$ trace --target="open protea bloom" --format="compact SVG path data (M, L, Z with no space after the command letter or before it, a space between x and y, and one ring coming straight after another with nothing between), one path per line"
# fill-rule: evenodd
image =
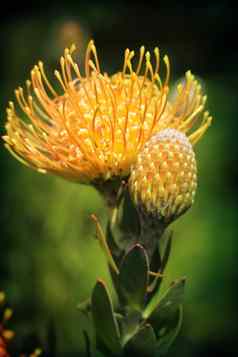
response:
M58 92L46 77L42 61L31 70L31 81L27 80L25 92L20 86L15 92L19 107L17 109L11 101L7 110L6 134L3 138L9 151L22 162L43 173L50 172L64 177L68 179L84 182L102 181L117 177L124 177L128 175L131 165L135 162L138 153L149 139L156 133L167 128L173 128L187 134L203 111L206 99L201 92L201 88L191 73L187 72L185 82L178 86L177 95L172 99L168 101L170 69L169 60L167 56L163 58L165 65L165 79L162 81L160 74L160 56L158 47L154 49L154 59L142 46L137 63L133 64L134 51L125 50L122 70L111 76L101 71L96 49L94 44L91 40L88 45L85 57L85 73L83 74L72 58L74 46L65 50L64 55L60 60L61 71L55 71L55 75L62 89ZM203 135L210 123L210 118L207 112L203 115L203 122L189 137L190 142L194 144Z

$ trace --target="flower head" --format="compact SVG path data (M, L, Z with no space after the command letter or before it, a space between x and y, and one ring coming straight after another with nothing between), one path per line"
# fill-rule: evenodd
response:
M189 71L186 75L186 81L178 86L175 98L168 100L170 69L169 59L165 55L164 60L166 72L164 81L160 75L160 58L159 49L155 47L153 62L149 52L145 52L145 48L141 46L138 62L133 64L134 51L125 50L123 66L121 71L111 76L101 71L95 45L91 40L87 48L85 58L85 71L84 75L72 58L72 54L75 48L66 49L60 60L61 70L55 71L55 75L61 87L61 92L57 91L47 78L42 61L31 70L31 80L27 80L25 92L20 86L15 92L18 104L18 109L11 101L7 110L6 134L3 138L9 151L23 163L43 173L47 172L56 174L72 180L83 182L103 181L117 177L124 177L129 175L131 165L135 163L138 154L148 140L156 133L167 128L173 128L186 134L193 126L204 108L206 97L202 95L200 86ZM195 143L203 135L210 123L210 116L205 112L201 125L189 137L190 142Z
M152 137L145 145L143 149L139 154L135 163L132 167L129 183L130 191L137 206L143 211L157 218L165 224L169 223L187 210L193 203L197 185L197 170L195 156L192 145L185 134L175 129L164 129Z

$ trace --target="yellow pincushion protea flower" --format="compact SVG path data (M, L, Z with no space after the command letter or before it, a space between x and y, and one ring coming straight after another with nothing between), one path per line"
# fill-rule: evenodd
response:
M62 88L60 94L49 81L46 76L42 61L31 70L31 80L26 81L26 91L19 87L15 92L18 104L17 109L12 101L8 104L6 129L7 133L3 138L6 146L11 153L23 163L43 173L47 172L59 175L68 179L83 182L94 182L127 176L140 151L144 145L155 133L167 128L174 128L185 133L189 131L204 109L206 97L202 95L200 86L189 71L186 75L186 82L179 85L175 98L168 100L170 70L169 59L165 55L164 60L166 72L164 81L160 76L160 56L158 47L154 49L153 67L150 52L145 52L145 48L141 47L138 61L135 66L132 62L135 52L125 49L123 66L121 71L111 76L101 70L94 42L90 41L88 45L85 57L85 71L84 76L72 57L75 46L65 50L64 55L60 60L61 70L55 71L55 75ZM188 137L193 144L203 135L210 123L210 116L205 112L201 126Z
M141 211L154 217L166 225L185 212L193 204L197 186L197 168L195 156L192 145L189 141L185 134L175 129L168 128L161 131L153 136L145 145L143 149L138 155L136 162L132 166L129 184L131 195L137 206Z

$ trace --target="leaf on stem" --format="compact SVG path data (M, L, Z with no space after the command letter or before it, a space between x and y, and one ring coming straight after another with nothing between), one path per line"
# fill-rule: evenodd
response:
M167 354L170 347L173 343L177 336L181 328L183 317L183 309L182 305L179 305L176 316L174 320L174 325L172 326L170 325L168 329L164 335L160 337L159 338L156 346L156 350L159 356L163 356Z
M119 277L119 283L120 291L127 304L137 310L141 310L144 306L147 288L148 283L149 265L148 258L145 249L139 244L137 244L131 248L131 249L126 255L123 260L120 270Z
M151 293L160 287L163 277L163 273L167 265L171 250L173 232L169 230L168 234L166 231L162 237L158 245L158 249L155 251L151 264L153 271L155 271L161 274L156 276L148 287L148 293Z
M143 318L148 319L153 313L153 317L159 318L163 315L165 315L172 310L176 310L183 300L185 283L185 278L181 278L173 282L169 288L162 297L163 298L160 298L159 289L157 289L149 303L147 305L143 313Z
M156 336L152 327L150 324L144 324L134 336L130 339L125 347L125 349L131 356L133 355L139 357L150 357L154 355L156 350L157 345L156 344Z
M162 257L160 271L162 274L167 265L171 250L172 242L173 233L174 232L170 231L165 235L165 238L164 247L161 247L160 250L162 251L161 254ZM162 240L163 240L162 238L161 242L162 244ZM163 248L165 249L162 249Z
M92 312L96 334L97 342L107 348L111 353L118 354L121 349L120 338L120 334L119 327L114 314L112 303L108 290L105 284L102 280L98 280L93 290L92 297Z

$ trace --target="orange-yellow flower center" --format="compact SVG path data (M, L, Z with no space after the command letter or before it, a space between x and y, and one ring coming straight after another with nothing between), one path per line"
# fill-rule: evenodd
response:
M72 162L79 162L92 163L90 177L99 177L110 178L114 176L124 176L128 174L130 166L134 161L136 154L144 143L151 135L156 125L156 113L161 105L161 94L158 88L148 80L145 81L143 77L133 76L126 76L120 73L110 78L94 72L89 80L87 79L74 87L75 92L72 100L72 96L66 94L59 103L59 107L62 112L67 118L67 125L68 131L59 127L59 133L57 133L66 144L71 140L71 148ZM52 134L56 134L55 127Z

